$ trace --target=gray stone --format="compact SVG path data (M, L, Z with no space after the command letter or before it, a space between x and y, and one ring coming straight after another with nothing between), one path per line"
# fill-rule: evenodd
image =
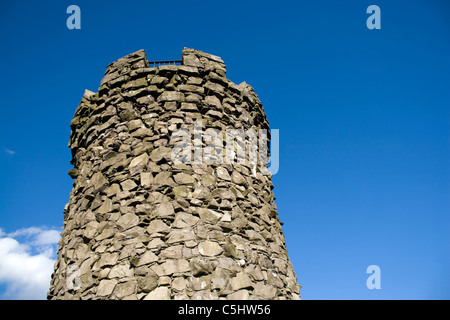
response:
M266 285L262 283L258 283L254 285L254 288L253 293L257 296L259 296L265 299L271 299L275 298L277 291L278 290L274 287L270 285Z
M158 277L155 275L151 273L148 273L144 276L146 277L139 277L138 280L138 285L141 291L146 293L150 292L156 288L158 284Z
M182 242L184 242L195 239L195 235L192 229L185 229L179 230L175 229L170 231L167 241L168 244L172 244Z
M133 270L131 269L130 264L126 263L128 264L121 264L113 266L108 275L108 278L112 279L115 278L121 278L132 277L134 274Z
M127 123L128 129L131 132L140 128L145 128L145 126L141 119L134 119L136 120L132 120Z
M184 94L180 92L170 91L165 91L158 97L157 101L159 102L172 101L176 101L180 102L184 100Z
M202 220L203 221L211 224L215 224L222 218L222 214L219 213L211 209L203 208L199 208L198 207L197 212Z
M171 149L166 147L161 146L153 150L150 155L150 159L155 162L158 162L165 158L165 159L169 160L171 156Z
M204 174L206 175L202 175L201 180L202 185L206 187L211 187L215 186L217 180L215 176L208 174Z
M118 280L101 280L99 284L96 292L96 296L101 297L103 297L111 295L114 289L118 282L116 281Z
M135 131L131 133L132 136L136 138L142 139L146 137L151 137L153 135L153 131L151 129L145 128L140 128Z
M199 219L198 217L188 214L184 212L178 212L172 225L174 228L178 228L182 229L186 228L190 228L194 226L198 223Z
M139 224L139 217L137 216L133 213L127 213L119 218L117 222L118 225L125 230L129 229Z
M131 179L129 179L121 183L121 186L124 191L131 191L137 188L137 184Z
M192 271L194 276L202 275L205 274L209 274L213 271L213 267L212 262L204 258L198 257L197 257L190 260L190 268Z
M220 268L216 268L211 276L211 288L213 289L217 289L221 292L225 292L226 290L230 291L231 288L229 282L230 278L230 274L224 269Z
M213 107L217 109L221 109L222 107L222 105L219 99L215 96L206 96L204 100L206 104L210 107Z
M216 170L216 173L219 178L227 181L231 181L231 177L229 173L226 169L222 167L218 167Z
M99 224L97 221L90 221L86 226L85 228L84 237L90 239L94 238L98 232L98 228Z
M112 237L117 233L117 230L112 228L108 228L108 229L103 230L99 235L95 237L96 242L97 241L101 241Z
M196 103L183 102L181 105L181 111L194 112L198 112L198 108Z
M112 208L112 201L110 199L106 198L100 207L97 211L97 213L102 214L108 213L111 212Z
M114 289L112 296L117 298L118 299L123 299L126 297L136 293L137 289L137 285L136 281L128 281L126 282L117 284Z
M184 173L179 173L174 176L174 178L175 182L179 184L188 184L193 185L195 181L194 177L191 175Z
M192 195L194 198L202 200L207 200L211 198L211 195L208 188L203 186L198 186L194 191Z
M146 230L149 234L158 233L167 233L170 231L170 227L167 225L161 220L152 220Z
M208 276L194 277L189 277L188 280L188 287L192 290L196 291L205 290L210 290L211 286L210 284L211 280L211 276L207 275Z
M169 202L163 202L157 205L156 206L156 214L161 218L166 218L175 216L174 208L172 204Z
M158 76L154 76L151 80L150 83L156 85L164 85L168 83L169 81L170 80L165 77Z
M151 173L147 172L142 172L140 175L140 183L143 188L147 188L151 186L153 181L153 176Z
M114 266L117 262L119 257L118 253L105 253L107 254L103 254L100 259L96 264L97 267L99 268L103 268L107 266Z
M239 185L247 185L247 181L245 179L239 172L235 171L233 171L231 177L231 181Z
M151 251L147 251L141 256L140 256L138 261L136 265L137 267L149 264L153 262L158 261L158 257L152 252Z
M149 293L144 299L145 300L170 300L171 298L171 293L169 288L165 287L158 287Z
M247 274L240 272L233 278L230 281L232 289L236 291L242 289L251 288L254 286L253 285Z
M173 188L173 192L176 199L183 198L185 198L189 196L189 191L187 187L185 186L177 186Z
M186 287L186 282L185 278L181 277L178 277L173 280L171 284L172 289L176 291L183 291Z
M165 171L158 173L154 179L154 183L152 183L156 186L173 186L175 185L174 182L171 177L171 172L168 172Z
M243 289L241 290L240 290L228 295L227 298L229 300L249 300L250 296L249 291L244 289Z
M203 67L203 65L197 57L193 54L188 54L190 55L183 55L183 65L188 66L199 67Z
M171 275L175 273L181 273L186 272L190 270L188 261L184 259L167 259L166 261L159 265L152 267L152 270L159 276L164 276Z
M139 156L134 158L130 163L130 168L132 168L138 166L146 166L147 163L149 159L149 156L145 153Z
M198 247L199 253L204 256L207 256L212 257L218 255L223 251L219 244L218 243L207 240L200 243Z
M191 298L193 300L217 300L218 298L217 294L208 290L204 290L202 291L198 291L193 294Z
M184 247L181 245L175 245L177 246L172 246L165 249L161 251L161 253L157 256L162 259L181 259L183 255L182 256L182 251Z

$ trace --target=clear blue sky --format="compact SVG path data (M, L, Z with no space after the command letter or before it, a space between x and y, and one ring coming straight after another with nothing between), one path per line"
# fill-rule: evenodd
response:
M0 235L31 227L58 228L63 224L63 207L68 201L73 181L66 173L70 169L69 124L85 89L96 91L108 64L136 50L145 49L149 60L180 59L183 47L190 47L221 56L227 65L227 77L236 83L245 81L254 87L265 108L272 129L280 129L280 170L273 178L280 218L283 222L289 254L301 285L303 299L450 299L449 219L450 101L450 2L444 0L400 1L365 0L253 1L75 1L8 1L0 4L1 63L0 176ZM381 30L368 30L366 8L373 3L381 7ZM71 3L81 7L81 30L68 30L66 9ZM373 263L381 268L381 290L368 290L366 268ZM7 283L2 283L0 292L5 291Z

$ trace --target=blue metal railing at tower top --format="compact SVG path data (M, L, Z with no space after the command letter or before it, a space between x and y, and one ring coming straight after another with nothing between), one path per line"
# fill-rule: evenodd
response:
M168 60L164 61L149 61L149 65L155 67L162 65L173 64L175 65L183 63L182 62L182 60Z

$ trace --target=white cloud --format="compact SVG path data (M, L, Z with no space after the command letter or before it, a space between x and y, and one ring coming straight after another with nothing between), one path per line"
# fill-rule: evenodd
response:
M15 151L8 149L4 148L4 151L8 154L12 156L15 154Z
M0 283L6 284L6 291L0 293L0 299L45 299L47 294L54 265L57 246L56 244L60 237L58 230L36 227L31 227L17 230L11 233L6 233L0 228Z

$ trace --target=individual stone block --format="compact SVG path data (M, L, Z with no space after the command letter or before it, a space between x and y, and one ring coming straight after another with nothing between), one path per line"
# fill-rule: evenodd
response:
M177 246L172 246L165 249L160 252L159 257L161 259L181 259L183 255L182 253L183 249L183 246L181 245L175 245Z
M167 259L166 261L158 265L153 266L152 269L158 276L167 276L171 275L175 273L180 273L187 272L190 270L188 261L184 259Z
M231 279L230 283L231 283L232 290L236 290L235 291L246 288L252 288L253 286L253 284L249 278L248 275L242 272L239 272L235 277Z
M193 231L190 229L184 229L180 230L174 229L176 230L171 230L168 236L167 243L169 244L173 244L181 242L184 242L195 239L195 235Z
M178 277L173 280L171 284L171 288L175 291L182 291L186 289L186 279L182 277Z
M135 168L133 167L140 166L145 167L149 159L149 156L145 153L143 153L143 154L139 156L134 158L130 163L130 168Z
M195 181L194 177L191 175L184 173L179 173L174 176L174 179L177 184L186 184L193 185Z
M120 184L123 190L126 191L131 191L138 187L137 186L137 185L132 179L128 179Z
M156 288L158 284L158 278L155 274L151 272L147 272L144 277L139 277L138 280L138 286L141 292L147 293L150 292Z
M144 299L145 300L170 300L171 296L171 293L169 288L165 287L158 287L149 293Z
M200 243L198 247L199 253L204 256L208 256L211 257L219 255L223 251L219 244L215 242L209 241L204 241Z
M167 233L170 231L170 227L161 220L157 219L159 220L152 220L146 230L149 234L158 233Z
M138 225L139 221L139 217L133 213L127 213L119 218L117 222L118 226L119 226L124 230L126 230Z
M169 81L170 80L165 77L157 76L155 76L151 78L150 84L154 85L163 86L169 82Z
M227 298L229 300L249 300L250 296L249 291L244 289L237 291L228 295Z
M199 111L196 103L182 102L181 105L181 111L192 112L197 112Z
M215 96L206 96L204 100L205 104L209 107L210 107L214 108L218 110L222 109L222 105L219 99Z
M98 214L103 214L111 212L112 208L112 201L108 198L106 198L103 202L99 209L97 211Z
M134 263L133 264L137 267L149 264L153 262L158 261L158 257L152 252L150 251L146 251L143 255L136 259L138 260Z
M258 283L254 285L253 295L259 296L265 299L272 299L276 296L277 292L276 288L270 285L266 285L262 283Z
M199 218L190 214L183 212L178 212L175 217L175 219L172 225L172 227L182 229L190 228L194 226L198 223L199 219Z
M217 169L216 167L216 174L219 178L227 181L231 181L231 177L229 173L226 169L222 167L218 167Z
M200 61L198 57L195 56L195 54L184 54L183 52L183 65L187 66L198 67L203 67L203 65Z
M108 275L108 278L112 279L116 278L123 279L121 278L133 277L134 273L129 263L124 263L126 264L119 264L112 267Z
M182 85L178 86L178 89L183 92L199 94L201 95L204 94L204 88L200 86L189 84L185 84L187 85Z
M222 214L219 213L211 209L202 208L198 208L197 211L200 217L204 222L212 224L216 224L222 217Z
M175 214L173 206L170 202L162 202L158 204L157 203L155 211L158 217L162 218L166 218L175 216Z
M99 284L96 292L96 296L101 297L105 297L111 295L114 289L118 282L117 280L101 280Z
M135 281L128 281L126 282L117 284L114 289L113 294L112 292L112 297L118 299L123 299L136 293L137 289L137 282Z
M140 175L140 183L141 187L145 188L149 188L152 185L153 181L153 175L149 172L141 172Z
M210 274L213 270L213 265L211 261L202 257L197 257L190 260L190 268L194 276L196 276L206 274Z
M183 93L179 92L171 91L164 91L157 99L158 102L175 101L180 102L184 101L185 98Z
M231 177L231 181L239 185L247 185L247 182L245 178L239 172L235 171L233 171Z
M171 156L171 149L166 147L160 147L153 150L150 155L150 159L155 162L158 162L162 160L163 159L169 160Z

